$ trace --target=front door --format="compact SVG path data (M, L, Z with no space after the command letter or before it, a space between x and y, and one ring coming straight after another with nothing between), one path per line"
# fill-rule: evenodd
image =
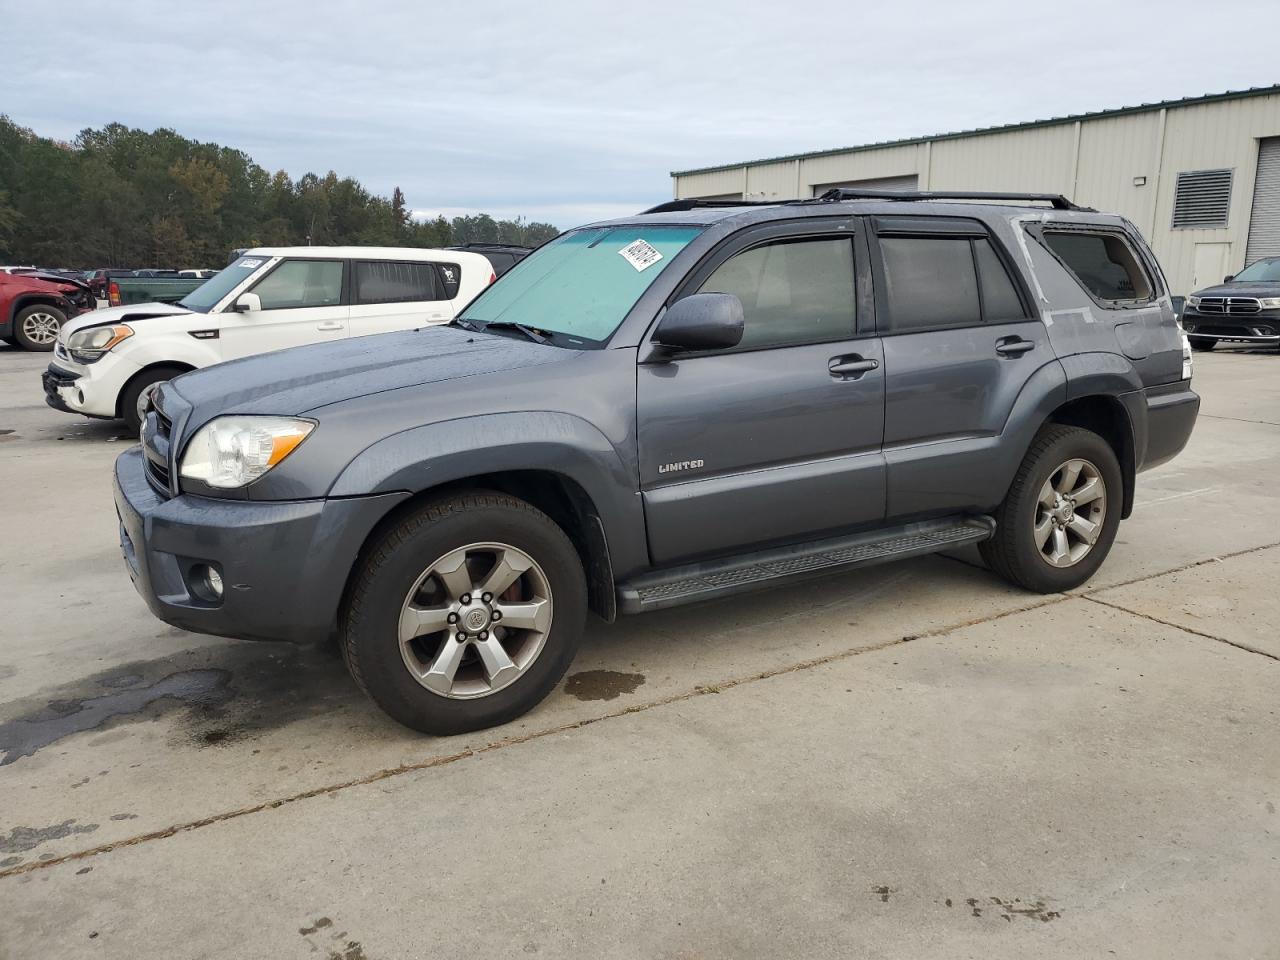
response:
M773 226L727 244L704 265L680 293L719 292L735 294L743 303L746 330L738 348L712 353L692 353L640 366L638 377L638 430L641 482L652 561L664 564L776 542L812 539L881 521L885 509L884 467L881 453L884 389L881 348L875 335L860 331L853 222L845 217Z
M348 308L343 292L345 262L341 260L285 259L248 290L259 298L261 309L242 312L227 311L222 314L223 323L219 333L222 357L226 360L307 344L345 338L348 333Z

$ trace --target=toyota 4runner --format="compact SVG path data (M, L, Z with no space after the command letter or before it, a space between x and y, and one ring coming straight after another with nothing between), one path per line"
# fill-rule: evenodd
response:
M1188 442L1200 401L1191 388L1191 355L1154 256L1130 223L1047 195L888 194L836 190L816 200L766 204L672 201L638 216L574 229L527 257L445 326L310 346L185 374L158 388L146 408L139 446L120 455L114 471L122 550L137 588L158 618L186 629L241 638L302 641L336 633L353 678L390 716L422 732L455 733L508 721L533 707L558 683L576 653L588 609L607 620L854 567L976 544L994 572L1033 592L1076 588L1100 567L1134 502L1135 474L1172 458Z

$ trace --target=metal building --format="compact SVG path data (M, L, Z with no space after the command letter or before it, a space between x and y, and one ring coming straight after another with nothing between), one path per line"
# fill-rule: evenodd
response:
M777 200L813 197L834 186L912 190L999 190L1061 193L1079 203L1126 216L1143 232L1159 257L1175 296L1212 284L1261 257L1280 255L1280 85L997 127L785 156L766 160L673 172L675 198Z

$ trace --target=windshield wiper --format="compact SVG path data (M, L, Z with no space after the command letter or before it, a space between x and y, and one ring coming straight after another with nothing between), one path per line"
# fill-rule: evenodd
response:
M532 328L520 323L512 321L489 321L484 323L480 330L499 329L508 329L517 331L533 342L546 345L550 343L550 339Z

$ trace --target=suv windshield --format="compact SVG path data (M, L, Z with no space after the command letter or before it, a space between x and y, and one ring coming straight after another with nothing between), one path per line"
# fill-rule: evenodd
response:
M266 256L247 256L239 259L202 284L176 304L194 312L207 313L230 292L251 275L272 259Z
M613 334L629 310L675 256L704 228L685 226L626 225L582 230L565 234L527 256L465 309L459 322L519 324L551 336L556 342L568 345L602 342Z
M1280 282L1280 257L1256 262L1247 267L1235 276L1232 282Z

